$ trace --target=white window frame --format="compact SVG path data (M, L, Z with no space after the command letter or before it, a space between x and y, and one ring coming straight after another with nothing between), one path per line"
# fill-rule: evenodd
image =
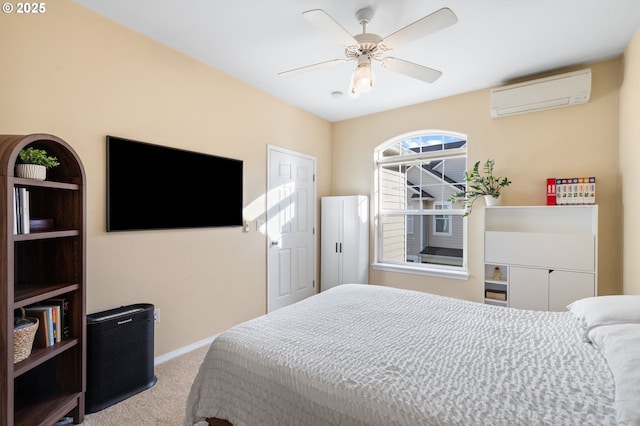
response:
M407 234L408 234L412 235L414 232L414 216L410 215L409 214L406 218L407 228Z
M452 234L452 216L443 214L435 214L433 220L433 231L434 235L451 236ZM452 208L452 204L449 202L442 203L434 203L434 210L449 210ZM444 220L447 226L445 231L438 231L437 226L438 220Z
M419 153L408 156L404 162L400 157L382 157L383 151L393 145L410 138L429 135L444 135L458 137L468 141L467 135L454 132L438 130L423 130L408 133L395 137L378 146L374 151L374 236L375 260L372 267L377 270L424 275L465 280L470 279L467 267L467 219L463 216L466 210L462 208L453 208L447 211L452 215L460 215L463 219L463 255L462 266L453 266L428 264L383 260L381 241L383 237L382 222L382 215L437 215L435 209L421 210L394 210L381 211L379 191L381 186L381 166L397 164L408 164L429 159L447 159L459 157L467 158L467 147L440 151Z

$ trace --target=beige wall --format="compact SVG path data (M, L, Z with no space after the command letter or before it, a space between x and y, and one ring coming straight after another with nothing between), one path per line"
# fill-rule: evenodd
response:
M635 35L625 52L623 73L624 77L620 97L620 165L623 199L622 217L623 229L622 235L623 243L623 290L625 294L640 294L640 280L638 276L638 262L640 258L640 221L637 216L640 211L640 199L636 186L640 179L640 168L638 162L640 158L640 122L639 118L640 104L640 29Z
M238 228L110 233L105 233L105 135L110 134L148 142L242 159L245 171L245 204L261 198L266 188L267 143L315 156L318 161L318 195L328 195L331 125L326 122L97 15L67 0L48 2L46 14L37 16L2 15L0 28L0 134L52 133L70 142L83 161L87 176L87 309L89 313L132 303L149 302L161 309L161 323L156 326L156 356L209 337L233 325L266 312L266 238L258 232L244 233ZM157 173L171 173L171 166L160 164ZM216 182L212 182L210 201L216 203ZM259 210L264 210L264 200L258 202ZM132 181L132 191L139 190Z
M333 124L311 115L101 17L67 0L56 0L42 16L4 15L0 29L0 134L52 133L68 141L77 151L85 165L88 188L87 231L88 313L130 303L150 302L162 310L162 322L156 326L156 357L213 335L237 323L266 312L266 246L264 236L257 232L243 233L237 228L197 230L132 232L111 234L105 232L105 134L243 159L245 163L245 204L260 200L266 188L266 144L273 144L318 157L318 195L372 194L373 147L397 135L418 129L445 129L469 135L469 162L495 157L498 173L514 180L503 197L508 205L544 204L544 179L553 176L597 175L600 212L600 294L621 292L621 190L618 145L620 127L621 131L624 181L640 179L630 158L638 158L633 136L639 134L638 121L632 116L639 102L630 95L638 92L640 62L639 37L628 47L619 128L619 93L623 64L619 59L593 65L593 97L588 105L492 120L489 116L489 89ZM480 301L482 266L482 209L476 209L468 220L470 281L462 281L371 271L371 282L440 293ZM632 267L640 249L634 239L626 239L625 292L640 292ZM627 219L637 210L633 193L624 199ZM640 232L628 219L624 229L634 235Z
M332 193L337 195L358 194L372 194L373 151L376 146L397 135L423 129L438 129L463 133L468 136L468 164L489 158L496 159L496 174L510 178L514 183L504 191L504 203L511 205L545 205L545 185L547 177L597 176L597 203L599 207L599 294L620 293L620 215L621 193L618 169L618 118L621 59L591 65L593 76L591 99L588 104L566 108L496 119L491 119L489 111L489 89L474 92L333 124L331 161L332 167ZM477 207L468 218L468 255L470 279L465 281L371 270L370 279L372 283L426 291L473 300L480 301L482 295L483 209Z

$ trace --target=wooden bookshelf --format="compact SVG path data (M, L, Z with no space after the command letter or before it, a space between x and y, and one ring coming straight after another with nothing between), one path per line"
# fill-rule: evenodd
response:
M85 190L85 174L81 161L69 144L56 136L44 134L23 135L0 135L0 207L4 212L5 218L0 231L0 242L3 246L3 254L0 258L0 325L3 329L0 351L2 357L0 389L0 425L53 425L64 416L72 417L75 425L84 421L84 397L86 377L86 330L85 285L86 281ZM55 297L65 297L69 303L70 332L68 337L48 347L34 347L29 357L22 361L14 364L13 320L16 310ZM46 150L48 155L56 157L61 164L55 168L47 170L47 178L43 182L14 176L19 150L29 146ZM29 211L31 219L53 219L53 228L45 231L14 234L14 188L26 188L29 192Z

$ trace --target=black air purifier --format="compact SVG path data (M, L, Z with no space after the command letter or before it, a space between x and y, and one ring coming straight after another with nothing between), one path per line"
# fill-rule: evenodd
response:
M150 304L134 304L93 314L87 315L87 386L85 408L87 414L99 411L153 386L157 380L154 374L154 306Z

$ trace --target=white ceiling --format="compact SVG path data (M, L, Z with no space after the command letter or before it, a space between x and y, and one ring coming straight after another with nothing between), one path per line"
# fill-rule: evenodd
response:
M620 56L640 25L640 0L275 0L73 0L94 11L303 109L332 122L387 110L502 84L513 79L570 66L587 64ZM361 33L362 27L356 22L355 11L366 6L372 7L376 13L366 29L383 37L443 7L448 7L459 17L456 24L394 50L393 56L440 70L444 74L436 82L429 84L381 68L375 63L376 87L356 99L346 96L336 99L330 95L335 91L346 92L355 63L351 62L298 75L278 76L278 72L337 58L344 58L344 47L302 17L302 12L311 9L323 9L353 35Z

